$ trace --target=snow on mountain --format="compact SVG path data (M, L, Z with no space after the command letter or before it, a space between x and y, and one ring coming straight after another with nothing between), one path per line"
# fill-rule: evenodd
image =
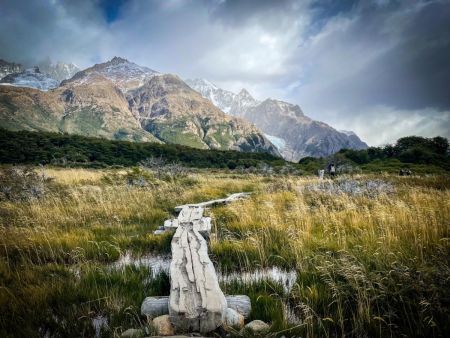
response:
M281 153L284 149L286 146L286 141L283 139L282 138L267 134L264 134L264 135L280 152Z
M81 69L73 63L68 64L60 61L56 62L52 62L50 58L48 58L37 64L41 72L47 74L51 77L59 81L60 82L64 80L68 79L75 75Z
M5 85L11 85L19 87L24 87L35 88L43 91L47 91L54 88L58 87L59 81L52 78L46 74L41 73L38 67L34 67L25 70L19 73L10 74L4 77L0 80L0 84Z
M75 74L71 79L63 81L63 83L81 84L85 83L88 79L97 76L102 76L111 81L123 91L123 92L140 87L148 81L154 76L161 74L149 68L141 66L120 57L114 57L113 59L105 63L97 64L92 67L86 69Z
M244 89L238 94L219 88L216 85L205 79L189 79L185 81L190 87L200 93L204 97L210 100L212 103L223 111L229 114L234 115L238 112L244 108L256 105L258 102Z
M237 116L240 116L244 112L251 108L256 106L262 102L255 100L246 89L241 89L241 90L234 98L231 105L230 110L230 114Z
M338 131L348 136L356 136L356 134L352 131L342 130L340 130Z

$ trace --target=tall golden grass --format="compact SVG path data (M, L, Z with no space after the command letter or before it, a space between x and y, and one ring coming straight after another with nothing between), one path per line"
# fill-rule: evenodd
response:
M403 180L393 177L384 177L395 189L375 194L339 193L306 189L311 186L325 184L315 179L307 178L280 179L264 186L251 199L224 207L215 212L220 234L212 243L212 252L219 257L238 256L241 263L237 268L249 269L256 264L266 266L274 264L296 269L299 274L296 288L288 295L281 296L284 301L292 305L303 320L303 324L289 332L310 336L394 336L405 335L409 336L444 335L448 332L450 282L450 190L429 188L425 183L430 178ZM362 176L356 179L362 182L376 179ZM228 268L233 268L235 263L223 259ZM335 183L326 182L325 186Z
M129 186L119 178L127 175L127 170L39 169L55 180L45 198L29 201L0 201L0 335L7 336L47 332L57 335L93 335L93 328L88 319L98 314L108 315L110 325L103 335L112 337L132 325L141 325L138 313L140 303L145 295L168 293L168 276L160 276L149 281L147 268L128 268L123 272L112 271L106 266L126 251L138 255L150 252L169 252L170 235L159 237L152 233L172 212L175 205L203 201L239 191L254 191L250 199L211 210L215 233L210 242L211 253L218 267L223 270L251 271L258 267L278 266L298 272L296 286L289 293L272 283L222 285L227 293L246 293L251 296L254 310L252 317L273 322L272 335L331 336L444 336L449 333L450 275L450 186L448 177L415 177L411 178L360 176L322 182L310 177L266 176L200 171L178 179L163 180L152 177L146 187ZM393 189L357 192L328 189L346 183L365 185L372 181L385 184ZM292 323L287 318L287 308L300 318L300 322Z

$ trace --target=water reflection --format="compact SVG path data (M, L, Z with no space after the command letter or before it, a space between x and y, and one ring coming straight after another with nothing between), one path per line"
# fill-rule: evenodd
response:
M270 281L281 284L285 292L288 293L292 290L297 278L297 272L294 270L287 270L274 266L273 267L258 269L251 271L232 272L228 273L218 271L217 275L220 283L228 283L236 281L249 284L250 283L265 281ZM120 259L109 266L114 269L120 269L130 265L138 267L144 266L149 267L152 273L152 276L157 276L160 272L169 273L171 259L169 256L155 255L146 255L139 257L135 257L129 252L127 252L119 258Z
M218 276L219 282L224 283L228 283L237 281L244 283L251 283L263 281L270 281L281 284L285 293L289 293L292 289L296 281L297 277L297 272L294 270L285 270L275 266L269 268L259 269L252 271L234 272L225 274L219 271Z
M169 271L171 258L167 256L157 255L145 255L140 257L136 257L132 256L130 252L127 252L119 258L119 260L111 264L111 268L116 269L120 269L132 265L136 267L147 267L152 271L152 276L156 276L163 272L168 273Z

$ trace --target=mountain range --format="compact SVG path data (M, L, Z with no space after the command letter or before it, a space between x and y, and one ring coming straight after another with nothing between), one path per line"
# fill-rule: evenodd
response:
M307 156L320 157L332 154L343 148L356 149L366 149L368 145L361 141L355 133L339 131L322 122L314 120L305 115L299 106L278 100L268 99L261 101L255 100L246 89L242 89L238 94L223 89L204 79L187 80L187 83L223 111L231 115L241 117L256 125L277 148L285 159L296 162L300 159Z
M161 73L138 65L122 58L115 57L110 61L98 64L79 72L58 84L56 88L44 88L34 83L29 86L24 86L18 81L26 75L33 73L36 80L40 71L25 71L8 75L0 80L4 85L0 86L0 127L12 130L38 130L63 132L116 139L175 143L199 148L263 152L279 155L276 148L255 126L240 118L227 115L190 87L175 75Z
M184 81L176 75L160 73L150 68L141 66L120 57L115 57L109 61L81 70L75 64L55 63L48 59L41 62L35 67L25 69L19 64L0 60L0 71L3 76L0 80L0 127L12 130L24 130L64 132L105 138L182 144L197 148L265 152L281 156L290 161L296 161L307 156L327 156L343 148L362 149L368 146L352 132L338 131L325 123L313 120L305 115L298 105L271 99L258 101L244 88L237 94L218 87L204 79L188 80Z

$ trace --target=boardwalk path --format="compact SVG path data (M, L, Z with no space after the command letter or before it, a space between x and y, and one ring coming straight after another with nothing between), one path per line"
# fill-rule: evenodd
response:
M172 259L170 267L170 275L171 287L168 308L171 321L178 332L209 332L214 330L224 323L228 305L225 297L219 285L215 269L208 255L206 237L211 230L211 218L203 216L205 208L220 204L224 204L247 197L249 193L236 193L226 198L195 204L180 205L174 209L179 212L177 219L167 220L164 224L164 228L156 231L160 233L170 229L176 229L174 236L171 243ZM243 303L248 303L244 312L248 314L250 304L247 300Z

